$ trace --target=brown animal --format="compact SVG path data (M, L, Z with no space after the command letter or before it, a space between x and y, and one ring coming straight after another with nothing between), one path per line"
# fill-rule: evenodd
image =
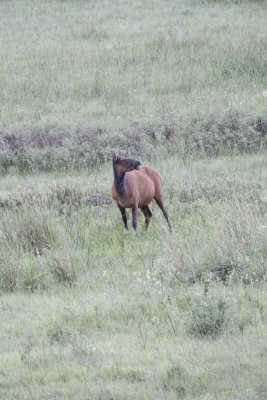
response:
M164 205L162 189L162 179L158 172L148 166L141 166L140 162L135 160L122 157L114 156L113 161L114 181L112 185L111 192L112 197L116 202L121 212L123 221L126 229L128 230L126 208L132 208L132 224L135 231L137 227L137 222L138 208L140 208L145 217L146 230L148 228L152 214L148 206L153 199L155 199L168 223L169 228L171 233L172 228L167 211Z

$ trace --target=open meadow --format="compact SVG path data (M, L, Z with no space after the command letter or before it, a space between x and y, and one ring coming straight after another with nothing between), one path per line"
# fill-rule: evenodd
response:
M215 400L264 400L267 395L267 151L267 3L263 1L178 0L32 1L0 1L0 376L0 400L92 400L158 399ZM109 195L113 174L111 161L113 153L126 154L156 169L162 176L165 201L173 227L172 236L158 206L154 202L151 208L153 217L146 232L143 214L139 212L137 231L125 232L119 210Z

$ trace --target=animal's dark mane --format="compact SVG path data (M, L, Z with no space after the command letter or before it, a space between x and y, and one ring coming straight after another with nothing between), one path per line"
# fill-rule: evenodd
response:
M115 187L118 192L118 193L122 194L125 190L126 185L125 180L125 172L123 172L119 175L115 169L114 165L113 167L114 175L114 181Z

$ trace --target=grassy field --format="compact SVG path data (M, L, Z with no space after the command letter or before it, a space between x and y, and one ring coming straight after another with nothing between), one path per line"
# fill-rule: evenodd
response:
M262 1L134 1L24 1L2 1L0 5L1 18L0 41L0 113L2 138L0 142L0 172L66 170L88 167L109 159L112 152L124 149L136 156L151 157L158 144L183 157L203 153L214 155L235 148L241 151L253 151L261 147L267 131L266 111L267 107L267 29L266 25L267 5Z
M108 201L109 187L112 176L108 165L91 174L81 173L67 176L60 174L21 177L7 176L1 180L0 242L1 321L0 389L1 397L7 399L92 399L158 398L241 399L262 399L266 398L267 330L266 252L267 248L266 200L267 160L264 153L251 156L237 156L210 160L192 161L186 165L174 158L157 162L155 167L162 171L167 202L173 226L173 236L169 235L166 222L155 204L152 209L154 216L149 231L145 233L143 216L139 215L138 232L125 233L118 209Z
M267 228L267 167L266 146L267 124L267 4L263 1L78 1L1 1L0 8L0 342L0 400L114 399L263 400L267 394L267 286L266 282ZM173 227L172 236L157 204L152 205L153 218L149 230L145 231L143 214L139 213L137 233L124 231L120 213L110 197L112 179L111 156L115 151L128 154L156 168L163 177L165 200Z

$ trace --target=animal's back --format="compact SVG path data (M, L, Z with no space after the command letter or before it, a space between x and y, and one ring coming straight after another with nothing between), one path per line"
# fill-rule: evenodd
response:
M157 171L152 168L148 166L142 166L140 169L129 172L126 173L127 195L119 195L116 189L113 181L111 192L112 198L118 202L121 206L126 208L131 207L132 201L133 198L137 198L138 206L141 207L148 205L154 198L157 199L162 195L162 179L160 175Z
M162 194L162 178L160 174L154 169L151 167L147 166L143 166L137 171L143 174L145 174L153 181L155 190L155 194L154 196L155 198L159 198Z

